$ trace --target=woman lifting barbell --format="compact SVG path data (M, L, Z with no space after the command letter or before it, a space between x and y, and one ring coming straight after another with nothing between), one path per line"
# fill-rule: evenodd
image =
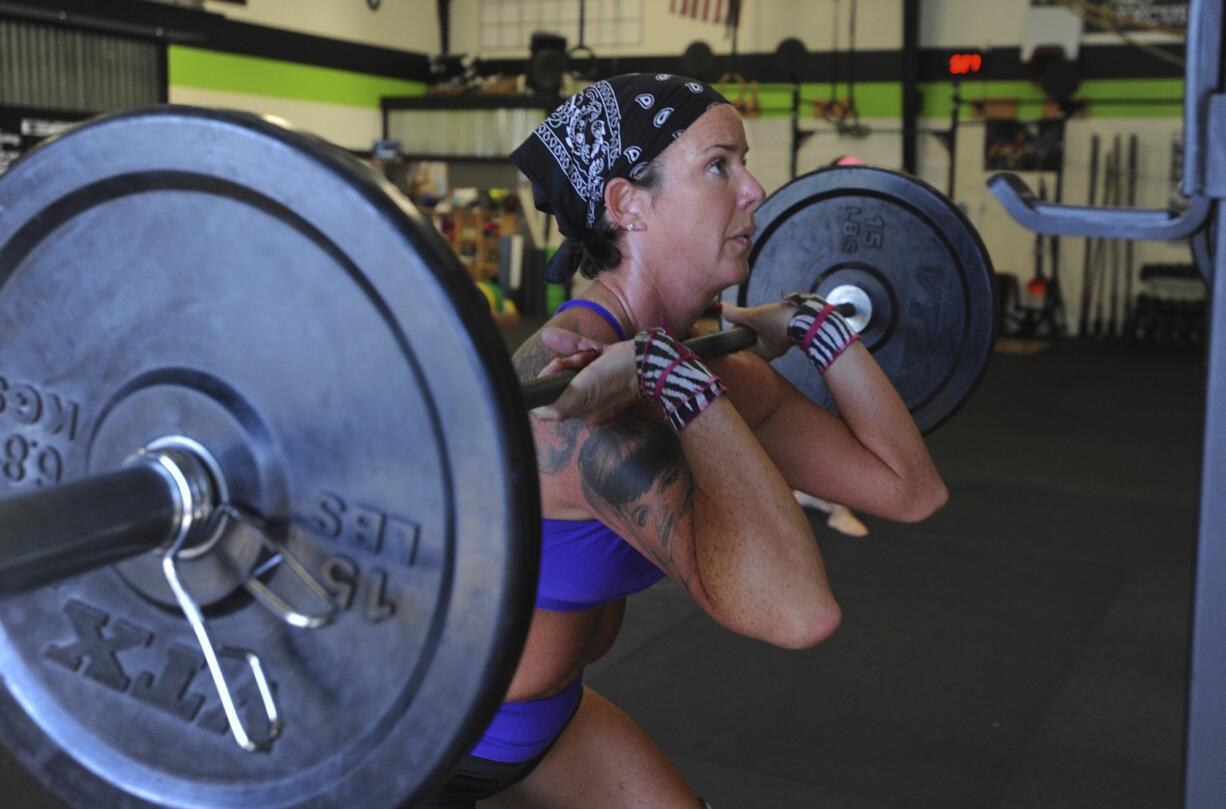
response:
M566 279L578 267L595 282L516 352L515 365L524 379L569 368L583 368L555 404L533 411L544 518L537 609L505 702L480 741L426 807L467 807L496 794L489 807L695 807L700 803L677 770L631 718L582 683L582 669L608 651L622 621L625 597L669 575L715 620L736 632L789 648L807 648L831 636L842 618L808 521L791 494L795 488L886 518L915 522L941 507L948 495L908 410L854 332L822 300L800 295L750 309L725 306L724 317L758 333L756 348L703 364L679 343L718 291L745 280L754 212L765 192L747 168L745 131L733 107L703 83L669 75L634 74L597 82L557 108L511 156L535 186L537 208L555 216L567 241L549 268L555 279ZM841 419L811 403L766 362L795 345L804 349L836 399Z

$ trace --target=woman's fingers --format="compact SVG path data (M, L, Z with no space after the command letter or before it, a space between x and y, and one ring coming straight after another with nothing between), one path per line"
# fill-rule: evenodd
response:
M539 372L538 377L543 377L569 370L578 370L589 364L600 355L594 348L569 355L555 357Z
M555 359L545 370L553 366L566 370L573 366L581 369L555 402L549 405L532 411L537 417L547 420L578 418L592 422L602 421L637 400L637 378L634 362L633 343L627 342L609 345L600 355L590 351Z
M590 398L591 392L582 385L576 386L572 385L566 388L555 402L547 409L551 411L552 420L562 420L575 417L582 417L591 413Z
M541 378L568 371L580 371L600 356L599 351L595 349L585 349L572 354L554 357L537 375ZM565 401L569 386L558 399L550 405L535 409L531 412L538 417L547 420L559 420L570 416L566 415L576 407L572 393L569 401Z
M744 322L746 321L748 309L728 303L724 303L720 309L720 315L725 319L737 325L748 325Z
M583 418L590 421L595 414L595 409L591 405L591 391L583 381L576 385L573 379L571 384L566 387L555 401L549 405L534 409L532 414L546 421L559 421L571 418Z
M795 307L784 303L772 303L754 307L741 307L725 303L722 308L722 316L732 324L749 328L759 336L753 351L768 360L783 354L790 346L787 336L787 323L795 312Z

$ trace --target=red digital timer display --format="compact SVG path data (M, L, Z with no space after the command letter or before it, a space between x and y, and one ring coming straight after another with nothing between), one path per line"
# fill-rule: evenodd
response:
M948 62L948 71L950 75L965 75L978 73L982 69L983 58L981 54L977 53L957 53L950 56Z

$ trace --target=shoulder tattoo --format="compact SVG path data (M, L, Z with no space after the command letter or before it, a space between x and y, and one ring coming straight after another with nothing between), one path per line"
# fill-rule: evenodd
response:
M648 419L627 419L592 431L580 450L578 463L584 494L595 511L607 520L635 531L653 561L689 589L693 571L692 548L680 553L674 536L681 520L691 514L693 505L693 482L676 435L664 425Z

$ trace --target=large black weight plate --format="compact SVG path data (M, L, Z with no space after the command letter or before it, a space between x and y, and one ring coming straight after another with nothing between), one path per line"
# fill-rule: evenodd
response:
M858 285L870 298L874 313L860 335L904 400L922 431L929 432L950 416L970 394L984 370L994 344L993 271L989 255L971 223L947 198L920 180L888 170L861 166L825 169L795 179L770 196L758 210L747 282L725 291L723 298L743 306L778 301L781 292L804 291L826 296L839 286ZM812 400L833 411L836 405L823 383L800 352L792 350L774 362L776 368Z
M486 305L430 224L363 165L332 146L253 116L172 107L104 118L50 141L14 165L0 185L0 497L113 467L143 444L165 435L186 435L218 459L233 500L265 516L344 608L334 625L313 631L288 627L213 570L200 573L216 644L259 654L274 688L285 728L266 753L244 753L219 721L218 700L187 622L157 594L156 577L126 562L0 602L0 735L52 790L75 805L212 807L395 806L434 787L479 734L504 693L526 631L537 567L538 498L532 445L518 386ZM309 611L318 607L281 566L268 585ZM240 663L227 659L241 696L251 697ZM248 699L247 715L259 737L258 703Z

